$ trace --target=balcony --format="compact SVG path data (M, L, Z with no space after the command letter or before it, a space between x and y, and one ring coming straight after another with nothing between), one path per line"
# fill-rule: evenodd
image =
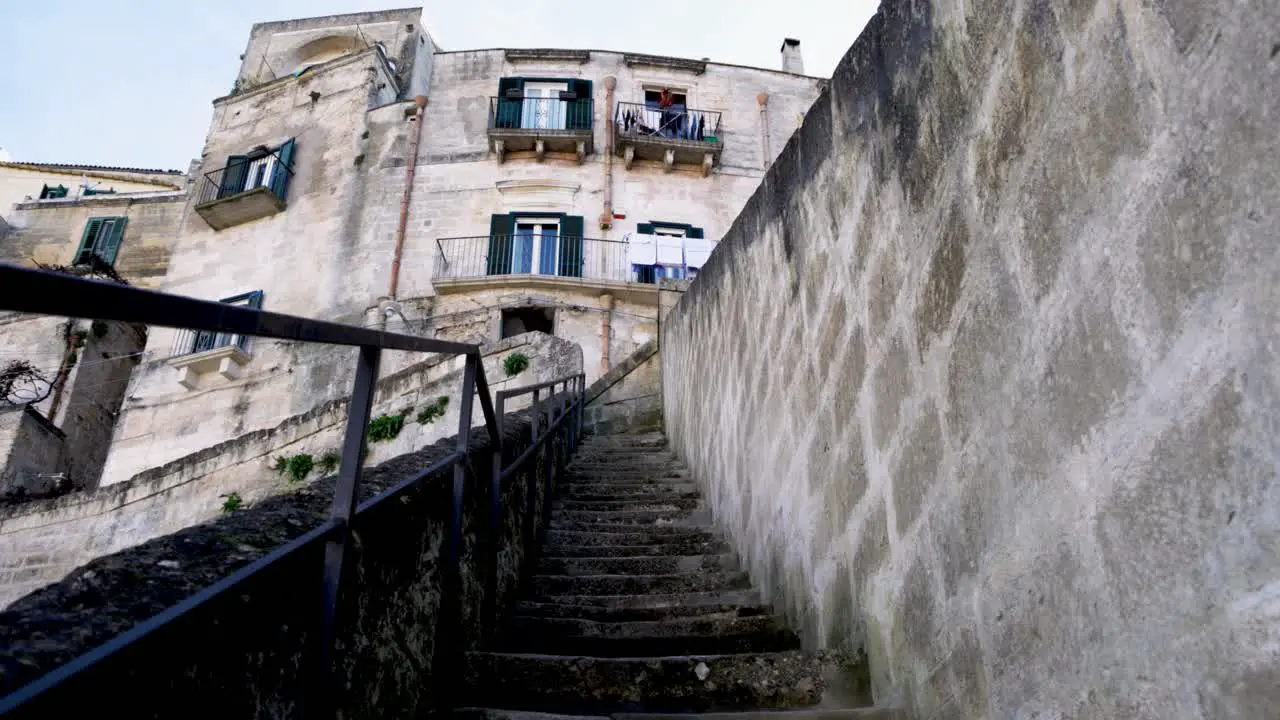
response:
M621 241L572 237L538 238L525 235L497 235L491 236L438 238L433 284L439 294L444 294L499 287L543 288L548 290L594 288L634 301L656 301L657 289L651 270L633 267L629 253L629 244Z
M168 364L179 371L178 383L188 389L196 389L200 385L199 376L215 372L226 380L234 380L241 377L241 371L251 358L246 352L247 336L203 331L179 330L176 335Z
M195 211L216 231L276 214L286 209L287 188L293 172L287 163L282 161L277 151L262 156L234 158L227 166L204 174L197 192Z
M625 168L630 169L635 159L660 161L669 173L678 164L701 166L703 177L707 176L718 161L723 148L719 133L721 113L687 108L679 106L663 109L646 104L622 102L618 104L614 120L616 153L624 158Z
M488 129L491 149L497 154L499 162L504 162L509 152L532 151L540 162L548 152L572 154L580 164L588 153L593 152L593 106L591 98L579 98L573 92L561 92L559 98L539 98L518 96L490 98Z

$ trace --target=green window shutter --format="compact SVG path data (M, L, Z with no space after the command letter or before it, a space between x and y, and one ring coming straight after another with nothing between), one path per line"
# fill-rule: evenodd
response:
M89 263L90 259L94 252L96 242L105 218L90 218L85 227L79 247L73 260L73 264L79 265Z
M487 259L487 275L509 274L511 270L515 221L513 215L502 215L496 214L491 217L491 230L489 240L489 249Z
M687 237L700 239L704 238L704 231L702 228L689 226L686 231Z
M568 115L566 125L567 129L590 129L592 125L592 83L588 80L572 80L569 85L570 90L577 94L577 99L568 104Z
M240 155L233 155L228 157L227 163L224 169L218 195L219 198L237 194L243 191L249 164L248 156Z
M495 128L519 128L522 114L522 99L508 99L507 94L509 90L523 90L524 79L517 77L507 77L499 79L496 114L495 119Z
M584 243L583 236L585 224L583 216L576 216L564 215L561 220L561 243L558 267L558 274L562 276L575 277L582 277L584 260L583 247Z
M637 225L637 232L641 234L653 234L655 228L652 223L641 223Z
M295 140L291 138L282 145L278 152L278 161L274 168L270 184L271 191L282 201L286 200L287 191L292 172L294 154Z
M106 219L103 241L95 253L105 264L114 266L127 221L127 217L115 217Z

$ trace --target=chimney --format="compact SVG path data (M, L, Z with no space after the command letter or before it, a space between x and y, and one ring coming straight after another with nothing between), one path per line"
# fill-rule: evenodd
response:
M803 63L800 48L800 41L792 38L786 38L781 48L782 71L795 74L804 74Z

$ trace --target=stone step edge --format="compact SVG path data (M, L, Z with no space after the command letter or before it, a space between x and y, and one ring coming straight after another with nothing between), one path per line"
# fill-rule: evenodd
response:
M804 708L784 710L765 710L733 712L687 713L615 713L607 715L572 715L532 711L477 707L454 708L453 714L477 714L493 720L908 720L905 710L880 707L867 707L832 709Z

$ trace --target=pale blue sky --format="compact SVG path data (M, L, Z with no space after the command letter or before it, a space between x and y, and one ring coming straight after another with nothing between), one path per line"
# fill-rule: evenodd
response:
M200 153L211 115L211 101L230 90L252 23L358 11L423 5L425 26L441 48L540 47L593 48L698 58L778 69L782 38L800 38L807 74L827 76L878 6L876 0L454 0L382 0L64 0L54 3L0 1L0 143L16 160L184 169Z

